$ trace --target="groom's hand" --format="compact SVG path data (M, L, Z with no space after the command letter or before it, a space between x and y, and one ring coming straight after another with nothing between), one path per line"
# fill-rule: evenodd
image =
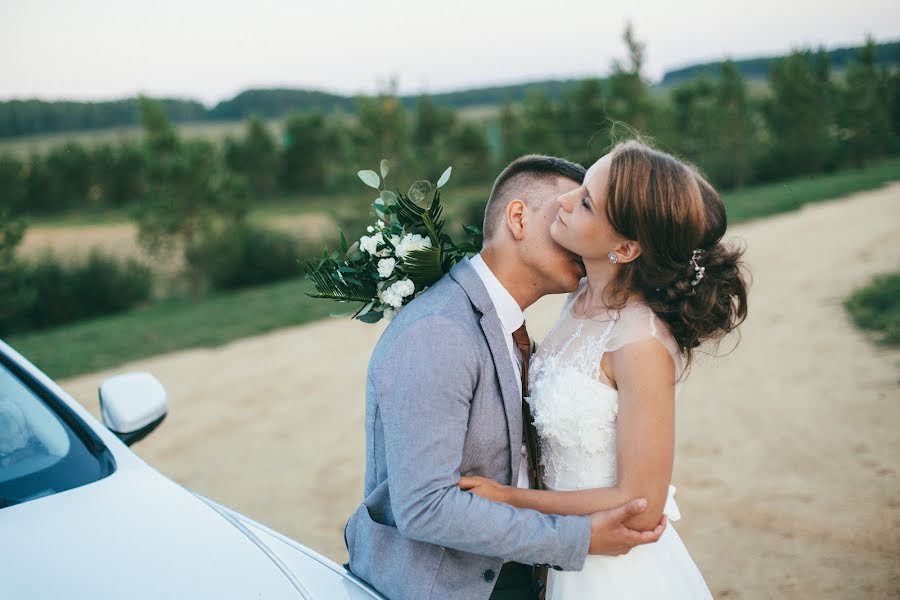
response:
M629 528L622 523L647 509L647 501L643 499L637 499L619 507L608 511L594 513L590 515L591 525L591 536L589 548L589 553L615 556L625 554L638 545L655 542L659 539L666 526L667 520L664 515L654 531L640 531Z

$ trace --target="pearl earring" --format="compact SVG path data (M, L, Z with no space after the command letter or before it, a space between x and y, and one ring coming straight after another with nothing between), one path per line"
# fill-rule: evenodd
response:
M617 256L614 252L610 252L608 255L610 262L614 264L618 262L618 258Z

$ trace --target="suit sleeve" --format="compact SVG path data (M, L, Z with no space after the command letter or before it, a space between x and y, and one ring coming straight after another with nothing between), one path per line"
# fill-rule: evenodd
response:
M380 362L383 367L377 377L378 401L382 416L391 507L398 529L409 538L473 553L533 564L550 563L566 570L579 570L585 560L590 538L590 526L588 517L549 515L492 502L461 490L457 486L471 403L481 371L478 354L473 351L471 341L460 327L444 317L430 316L411 324L395 341Z

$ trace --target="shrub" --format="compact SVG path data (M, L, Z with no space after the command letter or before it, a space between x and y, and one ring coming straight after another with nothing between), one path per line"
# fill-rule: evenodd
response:
M6 272L16 278L17 297L0 311L0 333L14 333L46 328L93 317L121 312L146 301L151 295L153 280L152 270L134 259L119 260L94 249L84 258L62 260L49 251L32 261L16 261Z
M846 308L857 325L862 328L878 332L881 343L894 346L900 346L900 273L893 273L876 277L869 285L854 292L845 302Z
M205 274L210 285L215 288L226 290L259 285L300 276L304 273L301 259L306 258L306 253L298 239L287 233L249 224L239 223L224 228L207 236L188 250L186 256L196 270Z

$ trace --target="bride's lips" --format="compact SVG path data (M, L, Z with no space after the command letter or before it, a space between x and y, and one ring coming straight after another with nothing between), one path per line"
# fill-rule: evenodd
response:
M561 224L561 225L566 226L566 224L562 218L561 214L561 210L557 212L556 218L555 220Z

